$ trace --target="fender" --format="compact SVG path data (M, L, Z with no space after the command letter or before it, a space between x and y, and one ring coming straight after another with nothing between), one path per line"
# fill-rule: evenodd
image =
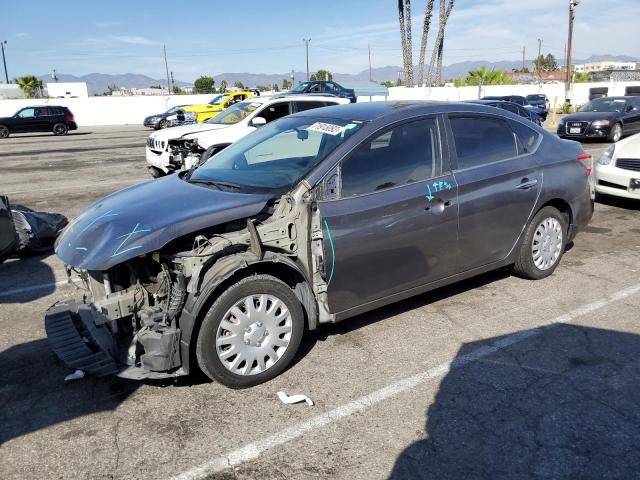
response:
M191 345L196 341L199 319L209 304L209 300L216 294L219 287L228 279L252 266L259 265L283 266L299 276L302 281L298 282L293 290L302 304L307 316L309 330L315 330L318 322L317 303L304 269L288 256L271 251L266 251L262 259L249 250L220 258L207 270L201 274L200 289L195 293L189 294L179 320L179 326L182 333L180 343L180 351L183 369L186 374L190 371L191 351Z

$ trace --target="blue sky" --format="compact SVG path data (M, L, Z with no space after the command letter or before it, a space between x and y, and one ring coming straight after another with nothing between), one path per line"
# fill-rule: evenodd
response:
M7 60L10 77L51 72L54 67L59 72L81 75L88 73L139 73L158 78L165 76L161 45L166 44L170 68L177 80L192 81L200 75L228 72L279 73L305 70L303 38L310 38L310 69L326 68L335 72L356 73L367 68L367 45L371 44L374 67L401 64L396 2L392 0L296 0L222 2L216 1L112 0L108 2L70 0L56 3L32 0L26 9L24 3L12 1L3 2L0 19L0 40L7 40ZM543 50L562 57L566 38L568 0L457 0L448 26L444 64L468 60L520 60L525 45L530 59L537 50L537 38L544 38ZM640 0L582 0L577 12L575 35L575 54L578 58L607 53L640 57L640 34L637 25L640 14ZM415 52L419 49L422 15L426 0L413 0ZM437 29L437 15L433 15L432 30ZM428 53L433 42L430 37Z

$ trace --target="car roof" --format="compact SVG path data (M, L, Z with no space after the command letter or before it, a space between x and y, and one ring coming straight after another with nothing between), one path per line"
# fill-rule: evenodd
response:
M490 113L495 114L494 107L464 102L398 100L396 101L365 102L326 107L299 112L292 115L297 117L304 116L329 118L347 120L372 121L384 117L398 116L403 117L400 113L409 111L415 115L426 114L465 112Z
M312 94L314 95L296 94L276 94L278 95L267 96L251 97L244 100L243 102L258 103L262 104L267 103L274 100L279 100L286 99L298 101L335 101L339 99L344 100L334 95L320 95Z

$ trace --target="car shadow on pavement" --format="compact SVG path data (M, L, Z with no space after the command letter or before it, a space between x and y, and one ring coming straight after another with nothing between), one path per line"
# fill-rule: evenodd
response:
M140 386L138 382L128 381L113 377L98 378L88 377L78 381L64 382L64 378L70 371L61 365L50 348L47 339L40 339L10 347L0 353L0 418L0 445L14 438L63 422L99 412L114 410Z
M50 137L67 138L73 136L80 136L93 134L93 131L84 131L80 132L70 132L66 135L62 136L56 136L51 133L45 132L47 133L35 134L29 134L29 135L17 133L12 134L9 138L13 139L26 138Z
M640 200L629 199L621 197L618 197L598 194L597 199L597 203L628 210L640 210Z
M43 261L51 254L47 254L19 257L13 257L0 264L0 305L5 304L19 304L31 302L51 294L56 290L56 280L53 268ZM20 283L15 281L19 279Z
M640 470L640 408L640 336L623 332L565 324L554 324L548 327L516 333L518 342L513 341L513 334L465 344L460 350L447 375L441 382L434 402L425 397L424 404L431 404L426 413L426 438L417 441L404 450L395 462L390 479L566 479L637 478ZM498 350L497 345L508 346Z

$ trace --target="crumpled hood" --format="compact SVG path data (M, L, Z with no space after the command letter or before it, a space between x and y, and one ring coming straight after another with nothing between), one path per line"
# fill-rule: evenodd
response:
M74 267L90 270L107 270L113 266L140 255L158 250L172 240L189 233L235 220L257 215L263 208L271 195L235 193L217 190L201 185L191 184L180 179L177 174L138 184L112 194L96 202L85 210L65 229L56 242L55 252L62 261Z
M199 124L192 124L168 128L153 133L149 136L157 140L163 140L167 141L171 139L177 139L186 136L186 135L198 133L206 131L217 130L226 128L230 125L225 125L203 123Z

